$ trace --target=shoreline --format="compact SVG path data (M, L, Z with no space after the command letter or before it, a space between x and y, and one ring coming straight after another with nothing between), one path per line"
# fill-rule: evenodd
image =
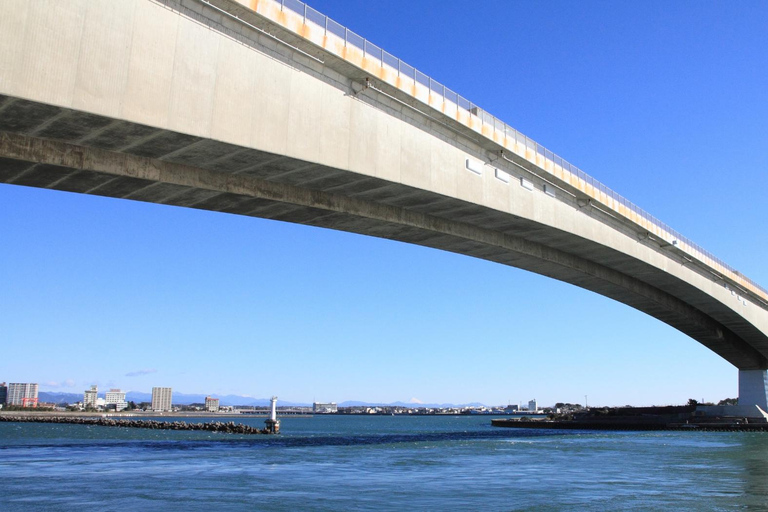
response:
M5 411L0 408L0 418L4 415L29 416L93 417L125 418L144 417L156 418L169 417L214 418L267 418L270 414L261 412L253 413L249 412L217 413L197 411L161 412L142 411L116 412L107 412L99 411L95 412L75 411L43 411L31 409L25 410ZM361 412L347 413L304 413L282 412L278 410L278 417L285 418L298 418L350 416L383 417L439 417L450 416L473 417L509 417L509 413L492 414L488 413L473 414L461 413L433 413L429 414L423 413L419 414L399 413L395 414L387 413L377 413L373 414ZM532 421L540 421L536 419Z
M764 423L718 422L701 422L675 423L653 422L614 422L608 421L604 422L569 420L555 420L523 421L512 419L492 419L491 423L492 427L534 429L616 431L676 431L699 432L768 432L768 424Z

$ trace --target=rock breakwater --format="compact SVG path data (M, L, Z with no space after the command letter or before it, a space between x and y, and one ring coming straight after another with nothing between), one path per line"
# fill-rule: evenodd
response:
M18 422L55 423L102 426L166 430L183 430L217 432L231 434L269 434L268 429L262 429L232 422L222 422L190 423L182 421L165 421L128 419L69 417L61 416L30 416L0 415L0 422Z

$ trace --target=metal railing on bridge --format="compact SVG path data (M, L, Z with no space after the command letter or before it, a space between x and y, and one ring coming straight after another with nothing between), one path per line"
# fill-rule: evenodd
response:
M482 125L489 125L517 143L534 152L573 175L592 188L601 192L614 201L648 222L674 239L675 245L684 244L691 250L699 254L691 254L714 268L719 265L764 294L764 298L768 298L768 291L671 227L559 156L518 131L470 101L408 64L299 0L273 0L281 5L281 10L287 9L303 17L304 24L311 23L324 30L326 35L330 33L343 40L345 45L351 45L361 50L366 58L373 58L385 66L397 71L398 76L404 76L428 88L431 94L436 94L445 101L455 104L458 108L479 119Z

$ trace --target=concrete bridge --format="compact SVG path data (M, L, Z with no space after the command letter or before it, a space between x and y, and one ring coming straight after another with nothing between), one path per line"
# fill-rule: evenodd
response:
M521 268L570 283L630 305L682 331L735 365L739 370L740 403L768 408L768 292L566 161L427 76L297 0L38 0L4 0L0 6L0 183L29 186L204 209L312 225L381 237L446 250Z

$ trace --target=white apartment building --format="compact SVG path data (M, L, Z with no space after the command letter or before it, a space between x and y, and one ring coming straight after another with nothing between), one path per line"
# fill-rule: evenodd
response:
M110 389L110 391L106 393L105 400L105 406L109 409L111 405L114 405L116 411L121 411L127 408L126 394L127 393L119 389Z
M38 397L38 383L9 383L7 391L7 404L12 405L16 405L24 407L37 407Z
M152 387L152 403L151 407L153 411L157 411L159 412L172 410L172 388L168 387Z
M528 402L528 411L535 412L538 410L537 403L536 399L533 399Z
M313 402L313 413L318 414L324 414L337 413L338 409L337 404L332 402L330 403L323 403Z
M90 389L84 391L83 408L89 408L87 407L95 408L97 407L98 389L97 385L92 385Z
M205 410L208 412L219 412L219 400L218 398L206 397L205 400Z

